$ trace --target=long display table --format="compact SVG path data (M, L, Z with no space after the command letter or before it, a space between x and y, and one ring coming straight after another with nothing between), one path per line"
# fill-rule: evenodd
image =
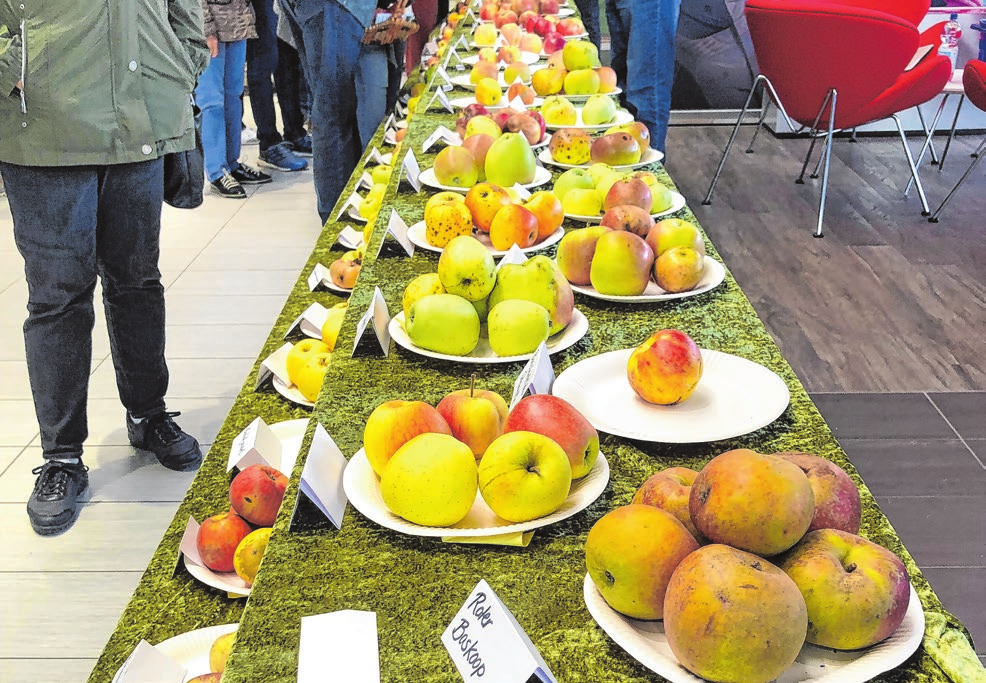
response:
M459 677L439 638L477 581L485 578L522 625L560 682L638 682L660 680L620 648L594 622L583 601L582 586L586 571L583 549L588 530L604 513L629 502L635 490L652 472L675 465L699 469L711 458L731 448L750 448L760 452L805 451L823 456L842 466L859 486L863 503L862 535L894 551L904 560L925 611L926 631L923 645L906 663L874 680L885 681L980 681L983 673L963 625L942 606L729 272L724 283L709 293L674 302L634 306L576 296L576 305L589 320L589 333L573 347L552 357L556 374L580 360L612 350L634 347L659 328L685 330L700 346L748 358L779 374L791 392L791 403L777 421L744 437L711 443L668 445L601 435L601 447L612 469L607 491L585 511L536 532L528 548L461 544L405 535L382 528L350 507L341 530L335 530L304 500L295 512L304 457L299 457L257 579L245 604L198 582L179 563L178 546L189 515L199 520L227 508L229 476L225 467L232 439L258 415L269 423L309 416L309 410L293 405L269 388L254 392L258 360L91 675L90 683L108 683L141 638L154 643L196 628L240 621L238 636L223 683L295 682L301 617L344 609L370 610L377 614L382 681L454 681ZM392 207L410 224L421 220L428 191L418 194L394 171L318 402L308 425L301 452L306 454L317 422L322 424L348 458L360 448L365 419L380 402L397 399L437 402L450 391L468 386L470 375L478 370L478 386L509 396L522 363L476 366L424 358L392 345L386 358L367 344L350 357L357 322L379 286L392 314L399 312L404 286L418 274L436 271L437 254L419 249L411 259L390 248L375 258ZM310 292L306 278L317 263L327 265L341 254L335 240L345 223L329 222L316 245L271 332L260 359L281 346L288 327L313 300L329 307L342 299L329 292ZM453 128L454 116L436 108L415 114L395 162L411 148L424 168L430 167L435 153L421 154L421 144L439 123ZM362 171L359 167L339 202L350 196ZM652 168L665 184L674 185L661 165ZM383 150L382 126L370 146ZM695 222L695 216L686 208L675 215ZM719 260L715 247L707 240L709 255Z

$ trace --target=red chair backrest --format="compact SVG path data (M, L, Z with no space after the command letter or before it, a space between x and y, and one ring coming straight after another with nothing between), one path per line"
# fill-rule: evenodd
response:
M981 110L986 111L986 62L975 60L966 63L963 73L963 85L965 94L968 100Z
M854 122L854 112L872 101L898 79L919 45L919 34L913 23L887 13L819 0L747 0L746 16L760 72L770 79L789 115L800 124L809 125L813 122L829 89L836 88L838 95L835 128L842 128L840 121ZM820 125L826 127L828 108Z

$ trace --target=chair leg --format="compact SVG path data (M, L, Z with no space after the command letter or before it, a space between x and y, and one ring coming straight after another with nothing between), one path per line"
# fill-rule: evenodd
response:
M755 80L736 122L711 183L706 195L702 202L703 205L710 205L712 196L724 166L729 153L734 143L745 115L753 98L757 88L762 82L767 80L764 76L759 75Z
M819 176L819 171L823 158L821 154L819 158L816 162L815 168L809 177L812 179L817 179Z
M940 104L939 111L934 120L935 121L929 129L925 121L920 105L915 105L922 128L930 145L930 149L933 165L938 163L938 159L936 151L934 147L932 137L933 133L936 128L937 122L940 117L940 112L944 109L947 93L942 99ZM920 161L918 161L916 166L920 166Z
M813 237L819 238L823 237L822 229L830 166L830 162L835 120L837 100L837 90L831 89L826 99L831 99L831 105L825 150L824 151L824 168L822 178L822 184L817 223L816 230Z
M761 115L757 123L754 133L748 146L745 152L751 155L754 151L754 144L764 124L768 112L767 107L762 107Z
M796 184L804 184L804 175L813 153L815 145L819 136L813 132L809 134L811 139L810 145L807 153L804 159L802 167L799 175L795 181Z
M817 138L815 134L819 129L818 125L824 112L831 100L834 108L834 89L830 89L823 100L822 104L810 129L811 143L807 154L804 160L800 174L796 180L796 184L804 184L804 174L812 155Z
M965 99L964 93L962 93L959 100L950 130L949 136L939 162L939 173L943 170L944 163L951 145L954 139L961 109Z
M897 127L912 178L917 189L922 206L922 215L927 216L931 213L924 190L919 177L910 151L902 124L898 115L894 114L892 117Z
M982 151L986 144L986 138L984 138L978 149L970 166L946 197L933 215L929 218L929 222L938 224L941 213L953 196L982 159L983 157Z
M926 138L914 166L919 169L926 152L930 147L933 163L940 163L936 157L932 139L947 102L949 95L946 93L943 97L937 110L931 126L930 131L926 129ZM908 181L903 196L907 197L913 184L913 178ZM921 115L922 126L924 127L924 119ZM915 107L920 112L920 106Z

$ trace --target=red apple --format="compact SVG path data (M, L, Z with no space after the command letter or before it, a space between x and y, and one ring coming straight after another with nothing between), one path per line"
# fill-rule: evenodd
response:
M645 182L638 178L622 178L611 185L604 200L604 210L607 211L616 206L629 204L641 208L649 213L653 202L651 190Z
M543 34L544 42L543 49L546 54L552 54L561 50L565 44L565 38L559 33L550 30L550 24L547 26L548 30Z
M489 233L494 218L499 211L512 203L509 194L502 187L483 181L472 186L466 194L465 203L472 215L474 224L483 232Z
M517 13L511 10L500 10L494 18L494 24L498 29L507 24L517 22L518 17Z
M383 403L376 407L367 419L364 431L364 448L367 459L378 477L395 452L406 442L423 433L438 433L451 435L451 431L445 419L430 405L421 401L409 401L396 400Z
M567 231L558 245L556 259L562 272L571 284L584 286L591 284L591 265L598 239L611 229L605 226L598 225Z
M489 444L503 433L504 423L508 415L508 407L504 399L496 392L485 390L477 390L472 387L451 392L438 403L436 409L448 423L454 437L469 446L477 460L481 459Z
M199 554L204 563L208 568L218 572L230 572L234 571L233 559L236 548L239 544L254 529L245 520L232 511L228 511L208 518L202 522L197 534L196 543Z
M504 433L523 431L539 433L552 439L564 449L571 463L573 479L581 478L590 472L598 456L599 450L599 437L597 431L576 408L563 399L549 394L526 395L510 412L504 425Z
M637 235L642 238L646 238L654 225L654 221L648 210L629 204L623 204L608 209L599 223L614 230L624 230ZM648 243L652 250L653 246Z
M648 505L662 509L670 513L684 525L700 543L704 542L704 537L697 529L691 519L688 509L688 503L692 485L698 473L694 470L683 467L673 467L658 472L652 475L640 486L632 499L632 503Z
M688 398L694 390L701 378L703 366L701 351L692 339L686 334L677 330L665 329L656 332L632 352L628 365L628 380L634 391L646 401L659 405L674 405Z
M837 529L853 534L858 533L861 522L861 503L858 489L847 473L834 463L824 458L812 454L799 452L783 452L775 455L797 465L806 475L811 485L815 501L815 507L809 532L825 528Z
M573 18L566 18L561 20L557 23L556 28L557 32L564 36L574 36L583 34L586 32L581 20Z
M493 21L496 15L499 11L499 8L496 3L484 3L480 9L479 18L483 21Z
M910 597L909 578L903 562L889 550L858 536L834 529L821 529L808 534L780 559L779 565L800 589L807 605L808 617L807 642L840 650L854 650L871 646L887 638L897 630L906 613Z
M273 525L288 483L288 478L276 469L266 465L254 464L237 473L230 486L229 493L232 509L247 521L257 526L268 527Z
M535 10L527 10L518 14L517 24L525 30L523 31L531 32L527 25L532 19L536 19L540 16Z
M541 0L540 7L540 12L545 15L557 15L559 11L559 4L558 0Z

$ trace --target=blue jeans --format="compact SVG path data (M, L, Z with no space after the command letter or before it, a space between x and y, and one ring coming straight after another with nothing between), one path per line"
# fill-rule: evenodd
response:
M606 13L611 39L611 66L617 73L618 86L622 88L621 102L638 120L646 125L650 133L652 147L664 152L669 119L675 62L675 39L681 0L657 0L644 15L633 18L634 0L606 0Z
M601 45L601 34L600 17L599 0L575 0L575 4L588 34L588 38L599 50Z
M382 47L362 45L363 28L354 16L333 0L283 0L282 5L291 24L306 72L313 98L312 120L313 126L313 171L319 215L323 223L327 221L349 178L355 169L364 149L385 116L388 79L387 49Z
M207 68L200 77L195 92L195 100L202 112L202 138L206 176L210 182L220 178L226 170L231 172L237 169L241 146L241 133L243 78L247 40L231 42L219 42L218 56L211 59Z
M94 290L98 276L102 283L104 308L120 400L135 418L163 412L169 377L165 357L165 303L158 265L163 183L163 162L159 160L106 166L32 167L0 163L13 221L15 243L24 260L28 290L28 317L23 326L29 375L45 457L79 457L88 434L86 409L92 354L91 332L94 326Z

